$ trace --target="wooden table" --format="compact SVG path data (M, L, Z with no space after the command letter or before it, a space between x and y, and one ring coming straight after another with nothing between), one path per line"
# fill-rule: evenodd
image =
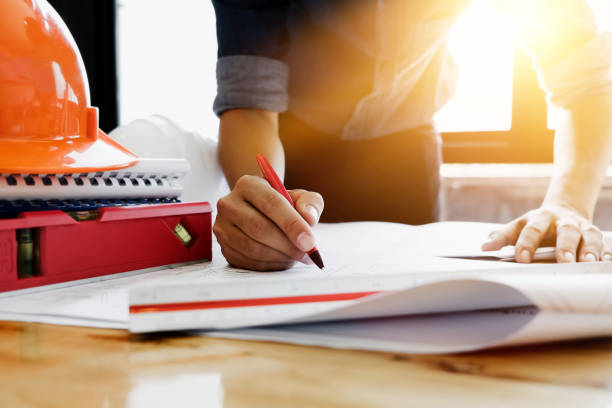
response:
M414 355L338 350L261 342L216 339L203 337L170 335L132 336L125 331L68 327L39 324L0 322L0 407L174 407L426 407L430 406L459 407L612 407L612 340L598 340L447 356Z

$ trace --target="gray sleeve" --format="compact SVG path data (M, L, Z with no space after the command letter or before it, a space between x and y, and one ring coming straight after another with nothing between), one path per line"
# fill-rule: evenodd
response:
M214 112L219 116L227 110L238 108L252 108L280 112L286 111L288 104L288 78L289 72L287 64L281 61L271 58L249 55L232 55L219 58L216 68L217 86L217 94L213 106Z

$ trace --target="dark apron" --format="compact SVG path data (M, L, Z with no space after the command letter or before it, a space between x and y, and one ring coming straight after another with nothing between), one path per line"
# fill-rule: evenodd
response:
M339 136L329 135L313 129L289 113L280 115L279 133L285 152L286 161L285 184L288 189L304 189L321 193L325 201L325 209L320 220L324 222L368 221L385 221L412 224L430 223L438 220L440 179L439 172L441 161L441 138L433 126L420 127L372 139L355 141L340 140Z

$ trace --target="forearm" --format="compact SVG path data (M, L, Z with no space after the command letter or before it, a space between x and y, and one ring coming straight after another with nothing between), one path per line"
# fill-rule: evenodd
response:
M255 157L259 153L264 154L281 178L284 174L284 153L278 134L278 113L269 111L253 109L233 109L226 112L221 116L219 134L219 160L230 188L232 188L238 179L244 175L261 175Z
M599 192L608 166L612 157L612 94L585 98L573 104L571 108L565 111L565 116L562 124L556 133L554 151L554 170L552 179L545 199L543 204L565 204L576 210L583 216L591 221Z

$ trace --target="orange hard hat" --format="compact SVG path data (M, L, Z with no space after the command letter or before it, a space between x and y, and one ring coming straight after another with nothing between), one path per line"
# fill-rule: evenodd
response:
M98 109L90 106L89 86L83 62L76 44L67 27L54 9L44 0L4 0L0 17L0 173L43 174L81 173L125 168L136 164L138 160L135 155L112 140L98 128Z

